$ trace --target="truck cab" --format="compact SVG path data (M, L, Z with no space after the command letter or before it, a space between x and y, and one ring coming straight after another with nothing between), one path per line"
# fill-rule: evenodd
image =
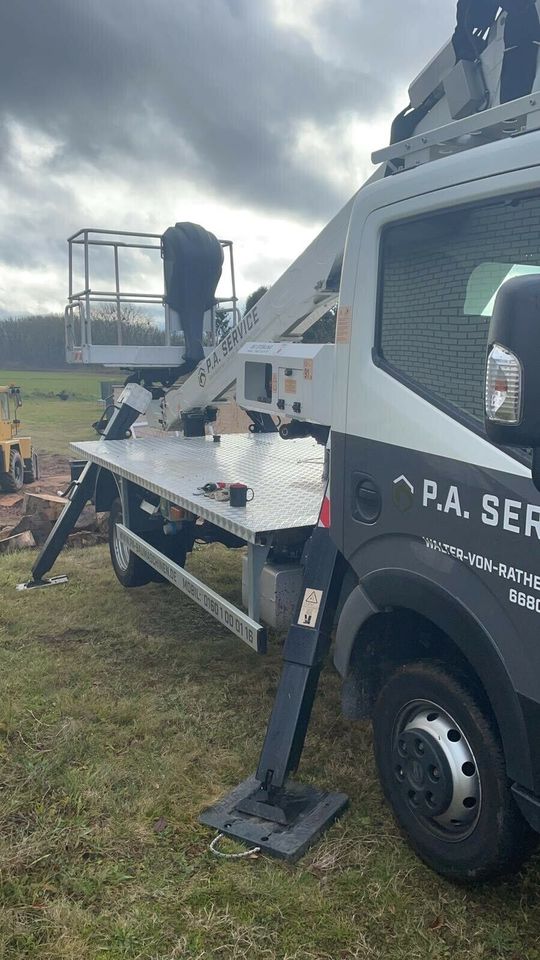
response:
M498 295L507 281L531 280L540 272L540 133L534 133L456 154L383 179L360 192L353 209L344 262L337 333L332 435L331 536L357 577L358 586L347 599L338 628L334 660L344 679L344 704L349 715L374 717L375 751L383 787L400 823L424 859L450 875L479 875L492 855L498 857L509 838L499 836L486 811L508 783L512 794L498 810L517 807L537 829L540 823L540 653L537 640L540 608L540 495L533 481L532 454L525 444L495 442L486 420L486 358ZM515 808L507 818L519 836L512 841L514 853L526 842ZM481 758L488 747L493 753L484 769ZM497 786L492 773L499 766L504 772ZM535 350L534 326L528 350Z

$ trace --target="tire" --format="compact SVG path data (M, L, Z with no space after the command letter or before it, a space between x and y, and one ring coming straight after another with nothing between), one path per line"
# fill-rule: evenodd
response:
M117 497L112 504L109 515L109 547L111 560L116 577L125 588L133 588L145 585L154 579L154 572L152 568L122 544L117 534L116 525L122 522L123 517L121 500Z
M120 497L112 503L109 515L109 546L112 564L118 580L125 588L133 588L145 585L150 582L169 583L166 579L131 551L121 544L116 533L116 524L122 521L122 507ZM148 543L155 547L169 559L181 566L185 565L186 553L185 544L179 536L165 536L161 531L146 536Z
M454 881L482 881L517 870L534 848L537 838L520 813L510 789L501 742L493 719L464 682L451 674L442 664L427 661L410 663L399 668L386 682L380 692L373 714L374 752L382 787L399 826L420 858L438 873Z
M36 453L33 453L29 461L25 461L24 478L24 484L31 484L39 479L39 462Z
M24 462L19 452L11 448L10 455L9 471L0 474L0 487L7 492L17 492L22 489L24 482Z

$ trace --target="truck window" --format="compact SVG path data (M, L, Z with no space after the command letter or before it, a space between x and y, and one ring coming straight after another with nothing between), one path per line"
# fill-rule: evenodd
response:
M379 313L379 351L385 366L423 394L453 407L483 423L484 368L490 317L497 292L505 280L523 273L540 272L540 196L529 195L472 207L466 207L387 227L383 235Z

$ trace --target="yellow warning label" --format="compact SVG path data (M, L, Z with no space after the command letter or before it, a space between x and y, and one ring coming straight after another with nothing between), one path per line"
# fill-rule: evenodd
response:
M304 362L304 380L309 381L313 381L313 360L307 358Z
M322 590L308 589L304 592L304 597L298 621L298 625L314 628L316 623L323 594Z
M287 378L287 376L284 380L284 392L287 394L296 394L297 390L297 383L296 379L292 378Z

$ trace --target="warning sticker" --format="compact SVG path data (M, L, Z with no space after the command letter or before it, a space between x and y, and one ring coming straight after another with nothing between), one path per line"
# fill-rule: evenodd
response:
M341 306L338 311L336 337L336 343L348 344L351 341L352 325L352 306Z
M299 625L310 627L314 627L316 623L323 594L322 590L308 589L305 592L298 622Z
M297 383L295 379L286 377L284 380L284 392L287 394L296 394L297 390Z
M313 381L313 360L307 358L304 362L304 380L309 381Z

